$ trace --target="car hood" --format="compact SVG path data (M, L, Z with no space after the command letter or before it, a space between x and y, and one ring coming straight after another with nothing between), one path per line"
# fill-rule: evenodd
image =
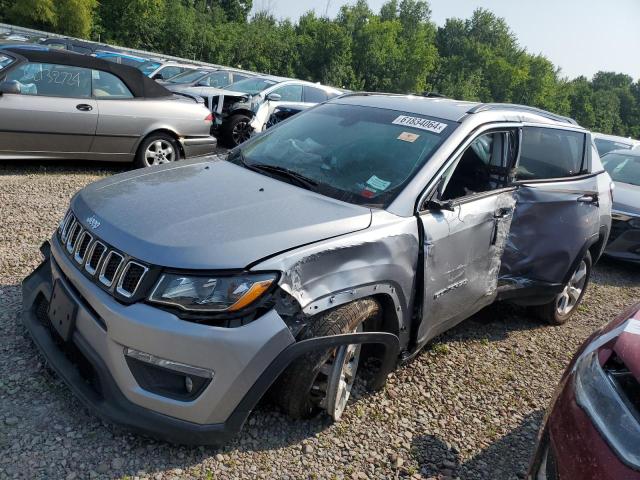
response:
M619 182L615 182L615 188L613 193L614 199L613 206L613 210L624 212L636 215L640 215L640 186Z
M304 245L367 228L371 220L371 209L338 201L252 171L215 157L204 160L188 161L120 174L90 185L79 192L72 201L72 208L79 220L87 226L87 219L93 216L100 225L91 232L106 242L132 256L150 264L187 269L233 269L242 268L265 257Z

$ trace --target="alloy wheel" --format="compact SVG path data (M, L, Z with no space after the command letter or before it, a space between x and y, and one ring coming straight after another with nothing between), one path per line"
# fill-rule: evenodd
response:
M249 139L250 137L251 130L249 121L243 120L235 124L232 133L232 138L235 145L238 145Z
M149 144L145 152L145 161L148 166L164 164L174 161L176 156L174 146L167 140L158 139Z
M587 264L583 259L569 281L565 286L562 292L558 296L556 304L557 313L563 316L569 314L576 306L580 299L586 283L587 277Z

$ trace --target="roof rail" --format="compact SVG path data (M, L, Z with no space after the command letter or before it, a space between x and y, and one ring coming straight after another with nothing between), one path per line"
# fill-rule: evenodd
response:
M473 107L466 112L470 114L493 110L524 110L528 112L536 114L555 121L572 124L577 126L579 125L574 119L564 116L552 113L545 110L534 107L524 105L504 103L483 103Z

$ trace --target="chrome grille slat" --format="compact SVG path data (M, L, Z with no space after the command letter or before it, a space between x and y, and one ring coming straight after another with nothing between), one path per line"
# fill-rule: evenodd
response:
M119 277L116 289L118 293L128 298L132 297L140 285L148 270L148 268L141 264L134 261L129 261L126 265ZM133 287L129 285L129 282L133 282ZM135 268L139 273L133 270Z
M107 255L103 263L102 267L100 271L99 280L102 284L108 287L111 287L116 279L119 270L124 260L123 256L117 252L111 249ZM112 274L106 270L113 270Z
M75 219L74 222L70 229L66 246L68 252L73 253L75 249L77 242L78 238L82 231L82 227L80 223Z
M85 265L85 270L91 275L95 275L96 272L107 250L105 245L101 241L96 240L91 246L89 251ZM98 254L97 258L94 261L94 257L97 252Z
M93 240L93 236L89 232L85 230L79 237L77 243L77 248L75 252L74 257L75 261L79 264L83 264L88 250L89 246Z

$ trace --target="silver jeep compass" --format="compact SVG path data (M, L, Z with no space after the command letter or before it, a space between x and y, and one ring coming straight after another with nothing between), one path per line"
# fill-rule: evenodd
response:
M102 417L150 435L182 443L222 443L239 431L255 404L268 392L290 416L306 417L322 411L338 420L347 404L360 365L368 358L366 375L372 388L381 387L391 369L413 357L428 341L498 299L532 307L542 319L554 324L566 323L582 300L593 265L605 247L611 223L611 180L602 167L590 133L569 119L528 107L379 94L346 94L310 109L245 142L228 154L117 175L93 184L77 193L52 240L41 247L45 260L23 283L24 321L41 353L81 400Z

